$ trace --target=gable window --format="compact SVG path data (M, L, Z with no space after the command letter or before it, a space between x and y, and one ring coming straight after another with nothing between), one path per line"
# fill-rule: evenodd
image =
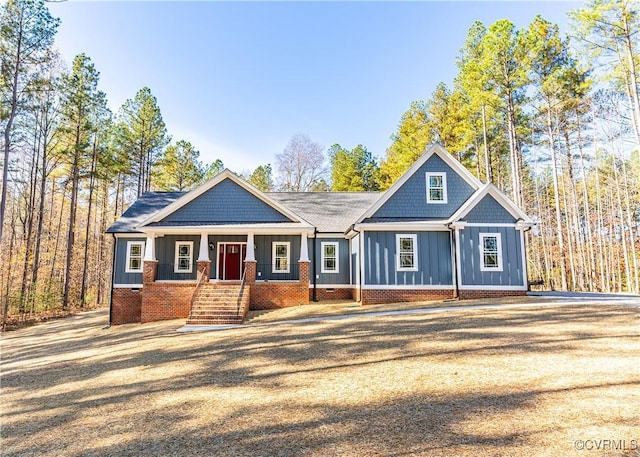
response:
M396 250L397 254L396 259L396 263L397 271L417 271L418 268L417 263L417 234L396 234Z
M127 241L126 262L125 273L143 273L143 265L144 241Z
M175 256L174 273L191 273L193 265L192 255L193 249L193 241L177 241L175 247Z
M502 271L502 256L501 233L480 233L480 239L479 241L481 261L481 271Z
M440 203L447 204L447 196L446 173L442 172L432 173L426 173L427 193L427 203Z
M339 273L338 258L339 246L338 242L321 242L322 254L322 262L321 273Z
M290 242L272 242L272 273L289 273L290 271L289 267L290 261Z

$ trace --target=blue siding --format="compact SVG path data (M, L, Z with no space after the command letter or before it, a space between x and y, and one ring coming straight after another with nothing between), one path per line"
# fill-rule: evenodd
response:
M423 218L448 218L473 194L474 189L438 156L434 154L406 181L404 185L395 192L371 218L406 218L410 219ZM426 172L445 172L447 181L447 204L427 203L426 198Z
M464 218L465 221L472 223L512 223L516 221L512 214L507 211L492 195L486 195Z
M523 286L523 263L519 231L512 227L467 227L460 231L461 285L468 285ZM481 255L479 243L479 236L481 232L501 233L503 272L488 272L480 270L481 260Z
M210 223L255 222L287 222L291 220L228 178L226 179L163 219L163 222L206 222Z
M318 276L317 283L318 285L329 284L349 284L350 280L349 241L343 238L315 238L316 247L315 250L317 257L315 260L316 274ZM338 251L339 256L338 265L338 273L322 273L322 242L338 242ZM311 244L315 240L309 240ZM310 255L312 253L310 244Z
M217 272L218 266L218 242L237 243L244 243L248 240L246 235L208 235L208 243L215 246L214 250L209 249L209 258L211 261L211 278L217 278L218 276ZM196 258L197 260L197 253Z
M403 232L367 231L364 236L365 266L364 276L365 284L370 285L446 285L451 286L453 282L450 236L450 232L437 232L433 231L421 232ZM417 234L418 262L418 271L396 272L396 233L408 234L413 233Z
M297 280L299 276L298 264L300 256L300 245L301 239L300 235L256 235L254 239L256 250L256 280L263 280L267 281L274 280ZM272 243L275 241L286 241L290 242L290 274L276 273L272 273ZM311 247L309 239L309 248Z
M142 273L125 273L126 267L127 241L141 241L146 242L146 238L134 237L128 237L124 238L116 238L115 255L114 278L114 284L139 284L137 285L143 284Z
M357 235L350 240L350 251L351 273L351 284L359 284L360 280L359 273L360 272L359 251L360 235Z
M164 235L166 236L156 238L156 256L158 264L157 280L195 280L197 276L197 267L196 263L199 251L200 239L200 235ZM193 241L192 258L192 273L174 273L175 253L175 246L177 241Z

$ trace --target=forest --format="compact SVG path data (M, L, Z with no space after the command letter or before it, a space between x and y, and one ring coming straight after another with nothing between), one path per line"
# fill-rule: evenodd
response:
M529 279L543 280L545 289L640 293L640 105L639 56L640 4L625 0L591 0L570 12L570 33L562 34L557 26L537 15L528 26L518 29L506 18L491 24L473 23L456 60L458 71L454 80L441 82L427 98L414 101L400 118L388 149L377 156L361 144L352 149L335 144L326 150L305 134L294 134L273 162L239 174L262 191L377 191L387 189L434 142L440 143L482 181L495 184L538 222L527 235ZM55 36L61 20L52 17L44 0L9 0L0 7L0 113L2 182L0 196L0 307L3 325L10 319L21 320L109 303L113 239L104 231L139 195L150 190L190 190L224 170L223 157L209 164L201 162L198 149L186 139L172 140L153 92L144 86L113 113L108 109L108 95L99 89L100 73L88 55L79 54L68 64L56 51Z

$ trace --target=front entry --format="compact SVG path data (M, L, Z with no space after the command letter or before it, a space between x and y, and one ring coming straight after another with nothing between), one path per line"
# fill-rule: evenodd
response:
M246 254L246 243L219 243L218 258L218 279L225 280L240 280L242 276L243 265Z

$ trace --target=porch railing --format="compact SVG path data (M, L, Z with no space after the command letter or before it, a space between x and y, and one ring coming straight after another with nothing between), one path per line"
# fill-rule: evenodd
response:
M198 279L193 291L190 297L189 302L189 315L188 319L191 319L193 310L193 307L196 295L200 287L204 281L206 277L206 273L205 275L206 270L207 269L203 268L202 271L198 271Z

